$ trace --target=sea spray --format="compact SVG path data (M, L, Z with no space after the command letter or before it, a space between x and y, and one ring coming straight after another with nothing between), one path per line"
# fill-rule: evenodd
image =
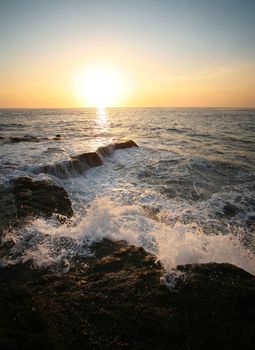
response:
M50 220L36 219L24 228L8 233L4 239L4 244L8 241L13 243L8 254L2 259L1 264L6 265L20 262L31 261L34 265L39 267L63 264L67 266L70 259L76 256L85 256L90 253L90 245L105 238L116 241L125 240L130 244L140 246L149 252L154 253L169 273L179 265L194 263L225 262L233 264L255 275L255 268L254 257L251 251L243 245L238 236L231 233L214 235L204 234L202 229L195 223L184 224L180 223L170 226L163 222L158 221L148 217L142 207L135 205L126 205L120 206L107 198L96 198L83 216L77 217L71 222L60 225L54 218Z

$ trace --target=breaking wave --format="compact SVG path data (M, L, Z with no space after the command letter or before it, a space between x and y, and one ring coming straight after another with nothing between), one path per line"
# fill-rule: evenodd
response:
M144 209L136 205L128 205L120 206L107 198L99 198L94 200L89 209L81 216L76 216L71 222L60 225L53 217L51 220L37 219L24 228L18 231L8 232L3 241L4 245L11 247L9 252L2 260L2 265L31 261L36 267L49 266L61 266L68 269L71 258L90 254L89 248L92 244L105 238L113 240L124 240L131 244L139 246L156 255L169 273L179 265L191 263L226 262L233 264L255 275L255 265L253 253L241 243L242 237L242 230L234 234L230 232L226 234L210 235L204 233L197 223L184 224L179 222L172 226L149 217Z

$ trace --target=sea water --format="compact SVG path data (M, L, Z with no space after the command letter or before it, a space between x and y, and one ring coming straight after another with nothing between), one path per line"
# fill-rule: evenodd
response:
M178 264L216 262L229 262L255 274L255 110L226 109L136 108L114 108L99 111L92 109L0 109L0 184L5 187L12 178L22 175L27 175L37 178L49 178L65 188L71 200L75 216L67 222L61 224L55 217L47 220L40 218L30 221L26 227L6 232L3 242L12 241L12 247L8 255L1 258L1 265L30 261L36 266L61 266L67 270L73 257L90 254L90 244L106 237L113 240L125 240L129 243L140 246L156 255L167 271L172 271ZM140 147L114 151L112 155L103 159L103 165L80 174L71 174L64 178L39 172L42 166L63 162L78 154L95 150L99 147L127 139L133 139Z

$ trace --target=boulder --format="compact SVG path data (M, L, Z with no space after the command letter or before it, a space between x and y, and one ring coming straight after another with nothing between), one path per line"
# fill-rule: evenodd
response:
M8 225L15 226L24 223L27 218L38 216L49 217L54 213L62 215L66 217L71 217L73 213L70 200L65 189L57 185L51 180L37 180L27 176L22 176L13 179L10 186L1 190L0 209L0 220L1 224L0 229L2 232Z
M32 178L25 176L16 178L13 182L14 186L13 193L14 193L18 211L17 212L19 216L28 216L41 215L46 217L50 217L53 213L57 213L63 215L67 217L71 217L73 213L70 200L67 193L63 187L57 185L51 180L32 180Z

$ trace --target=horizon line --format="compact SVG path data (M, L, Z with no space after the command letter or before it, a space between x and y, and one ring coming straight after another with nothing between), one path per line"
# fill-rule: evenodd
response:
M177 108L182 109L180 108L187 109L193 109L191 108L201 109L205 108L212 109L255 109L255 106L118 106L112 107L114 106L102 108L105 109L119 109L128 108L133 109L137 108L144 109L153 109L160 108L171 109ZM82 107L1 107L0 105L0 109L97 109L101 109L97 107L86 106Z

